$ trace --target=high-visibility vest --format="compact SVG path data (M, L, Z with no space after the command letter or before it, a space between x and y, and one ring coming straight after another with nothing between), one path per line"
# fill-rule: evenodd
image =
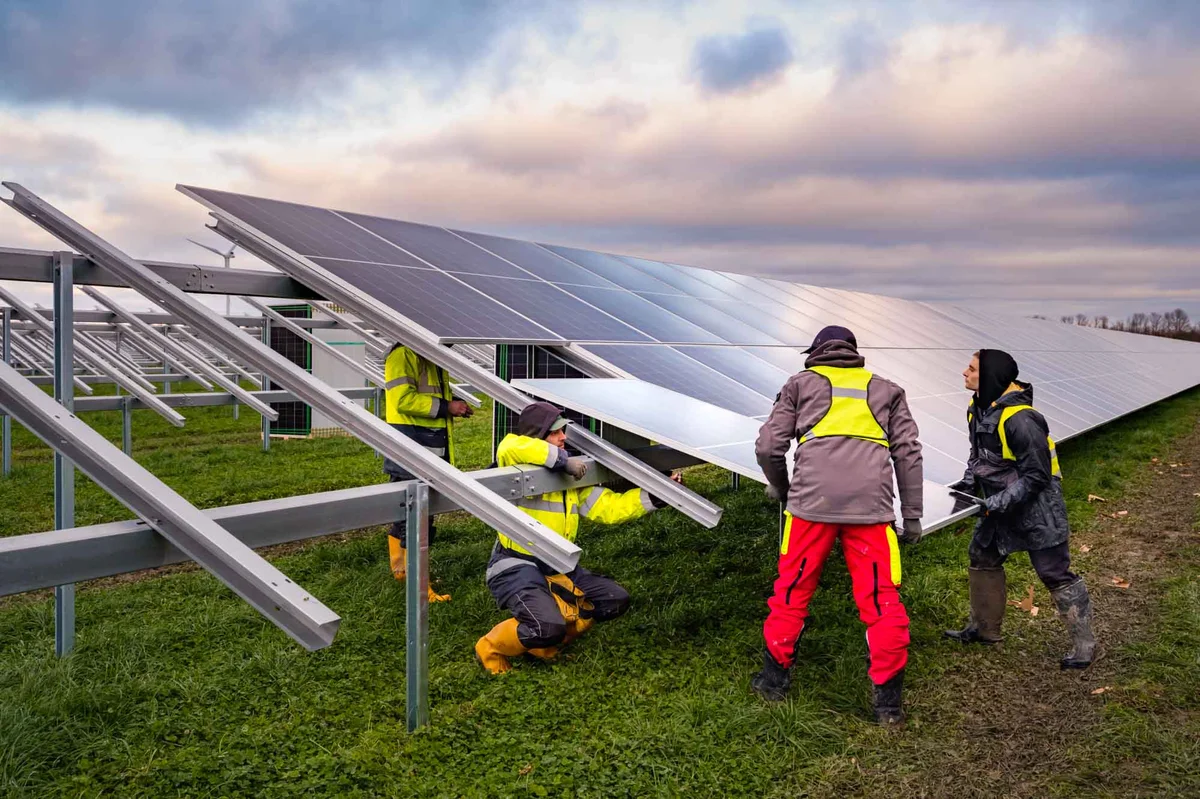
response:
M579 489L569 488L564 491L549 492L536 497L523 497L515 502L522 511L543 524L569 541L574 541L578 533L580 517L608 524L613 524L636 519L654 509L648 494L638 487L620 494L597 485ZM544 440L510 433L502 440L497 449L496 456L498 466L528 465L551 466L557 461L557 447ZM532 554L501 532L498 536L503 547L525 555Z
M1033 406L1026 404L1003 406L997 430L1001 445L1003 459L1015 461L1016 458L1008 443L1005 427L1007 421L1018 413L1027 410L1032 410ZM1055 442L1051 436L1047 434L1047 442L1050 455L1052 476L1062 479L1062 474L1057 456ZM973 403L968 409L968 424L973 420Z
M874 374L865 369L822 366L815 366L808 369L825 377L831 384L831 407L820 420L799 438L800 446L816 438L835 436L855 438L890 447L887 435L874 416L867 402L867 388Z
M432 454L454 461L448 422L443 406L448 405L452 397L449 381L444 370L419 356L407 347L396 346L387 354L384 365L386 420L389 424L446 430L446 450L439 447L426 447Z

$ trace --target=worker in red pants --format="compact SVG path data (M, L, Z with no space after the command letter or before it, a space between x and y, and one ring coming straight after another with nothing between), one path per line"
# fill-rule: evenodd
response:
M822 329L807 352L806 369L792 377L784 386L756 442L756 455L768 482L767 495L786 503L785 529L780 551L779 571L764 628L764 667L752 681L752 689L766 700L783 701L790 687L790 674L808 615L807 606L817 587L824 563L839 536L852 581L854 598L867 632L876 721L884 725L903 721L902 692L909 640L909 619L899 596L901 568L893 504L893 473L899 489L903 522L902 540L912 543L920 539L923 494L922 459L917 429L901 387L868 371L851 331L837 326ZM793 442L797 442L794 471L788 476L786 456Z

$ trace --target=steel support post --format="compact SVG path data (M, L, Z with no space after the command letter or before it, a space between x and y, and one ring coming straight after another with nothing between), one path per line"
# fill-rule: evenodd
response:
M2 476L7 477L11 474L12 460L11 444L12 440L11 419L7 414L0 413L0 460L2 460ZM7 307L0 309L0 327L2 327L2 340L0 340L0 358L5 364L12 365L12 358L11 343L12 329L11 308Z
M122 403L122 446L123 452L127 455L132 455L132 409L135 398L131 397L125 397Z
M263 452L269 452L270 448L270 429L271 421L265 414L261 419L262 443L262 448ZM264 346L270 349L271 337L271 320L264 315L261 330L261 339ZM267 372L262 372L260 379L260 383L263 391L270 390L271 386L271 382Z
M54 252L54 284L53 289L54 319L54 397L68 412L73 410L74 368L73 345L73 278L74 254L68 251ZM56 450L54 458L55 529L66 529L74 527L75 494L74 489L74 464ZM55 651L57 656L62 657L73 651L75 639L75 584L68 584L55 587Z
M407 729L411 732L429 723L428 602L429 576L428 562L430 506L428 485L416 482L407 493L406 506L407 533L406 626L406 643Z
M731 483L732 489L736 491L740 489L740 485L741 475L736 472L731 472Z
M162 349L162 373L167 375L170 371L170 365L168 359L168 351L165 345ZM167 394L171 393L171 384L170 380L164 380L163 384L162 393ZM164 324L162 334L164 337L169 339L169 327Z

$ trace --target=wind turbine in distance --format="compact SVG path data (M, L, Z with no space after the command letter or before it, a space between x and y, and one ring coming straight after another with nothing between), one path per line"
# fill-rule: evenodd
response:
M228 251L224 252L213 247L202 243L187 237L188 241L223 258L225 268L230 268L230 260L235 257L234 252L238 244L232 244ZM229 317L231 312L230 307L231 296L226 294L226 303L225 316Z

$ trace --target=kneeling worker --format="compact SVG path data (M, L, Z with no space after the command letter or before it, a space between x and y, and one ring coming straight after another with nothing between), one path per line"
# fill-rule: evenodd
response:
M475 644L475 652L484 669L496 675L511 669L509 658L526 653L548 660L556 656L560 646L580 636L596 621L608 621L626 613L631 595L612 579L591 572L580 566L562 575L501 533L487 568L487 586L499 606L515 616L498 624ZM634 520L662 505L638 487L619 494L598 485L579 489L571 488L517 500L523 511L572 542L577 536L580 517L608 524ZM567 421L551 403L534 402L521 412L516 434L509 433L497 447L497 463L500 467L528 464L566 472L578 480L586 474L586 461L580 457L568 457L565 447Z
M449 428L449 418L470 417L474 412L466 402L452 399L450 383L446 371L401 344L395 344L385 358L385 391L386 421L393 427L423 447L431 454L453 464L453 444ZM396 580L404 580L406 573L406 522L398 519L391 527L388 538L390 566ZM386 458L383 467L391 483L418 479L399 464ZM438 594L430 587L428 595L429 602L449 601L449 594ZM430 544L434 539L435 529L431 518L429 529Z

